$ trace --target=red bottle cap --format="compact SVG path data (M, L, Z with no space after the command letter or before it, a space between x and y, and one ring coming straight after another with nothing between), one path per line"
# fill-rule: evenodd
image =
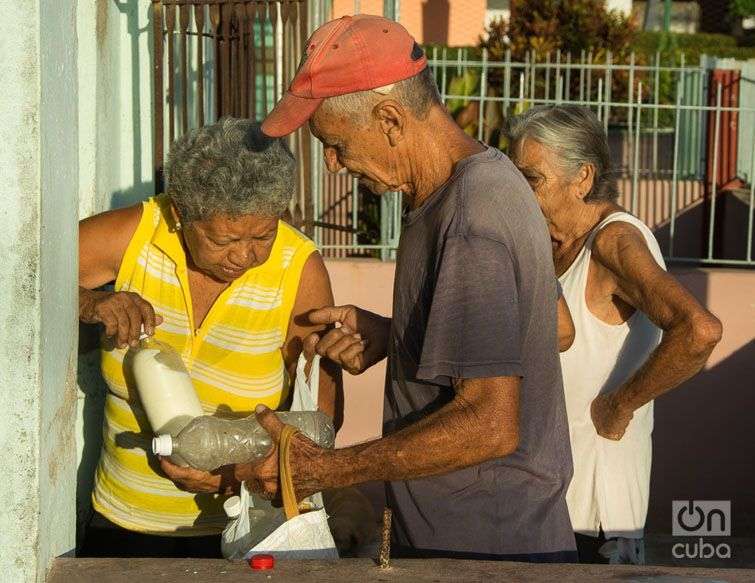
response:
M252 556L249 560L249 563L252 569L257 570L264 570L273 569L275 561L273 556L268 554L260 554Z

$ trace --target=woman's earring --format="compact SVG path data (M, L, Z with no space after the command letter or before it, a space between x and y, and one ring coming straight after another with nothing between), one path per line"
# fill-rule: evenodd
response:
M174 224L174 229L175 231L179 231L182 229L182 225L180 221L176 221Z

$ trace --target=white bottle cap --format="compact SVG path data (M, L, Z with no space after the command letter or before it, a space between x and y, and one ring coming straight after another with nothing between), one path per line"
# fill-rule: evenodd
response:
M152 443L152 447L154 455L166 456L170 456L173 451L173 445L172 436L169 434L162 434L164 435L159 435L153 438Z
M223 504L224 510L228 517L232 519L240 516L242 508L240 496L230 496Z

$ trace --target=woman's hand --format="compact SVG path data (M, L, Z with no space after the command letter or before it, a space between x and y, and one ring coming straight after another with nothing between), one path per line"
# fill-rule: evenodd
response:
M334 362L353 375L359 375L386 356L391 320L368 311L352 306L327 307L309 312L308 319L313 324L339 325L322 335L313 333L304 340L304 353L309 357L316 352Z
M166 476L174 482L179 489L190 492L199 493L219 493L230 495L238 491L238 483L233 476L233 468L229 465L210 472L203 471L188 467L177 466L164 457L158 457L161 467Z
M617 441L621 439L633 417L633 412L621 406L613 393L599 394L593 401L591 405L591 416L598 435L607 439Z
M105 328L105 336L113 338L118 348L125 348L129 346L136 346L143 326L145 334L152 335L156 326L162 323L162 317L156 315L151 304L135 293L129 292L115 292L91 290L79 287L79 316L81 321L85 323L102 323Z

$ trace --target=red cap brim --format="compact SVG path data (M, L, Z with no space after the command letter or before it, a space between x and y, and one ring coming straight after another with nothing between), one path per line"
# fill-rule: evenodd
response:
M261 128L263 133L271 137L283 137L293 132L307 122L324 100L323 98L303 98L287 92L265 119L262 123Z

